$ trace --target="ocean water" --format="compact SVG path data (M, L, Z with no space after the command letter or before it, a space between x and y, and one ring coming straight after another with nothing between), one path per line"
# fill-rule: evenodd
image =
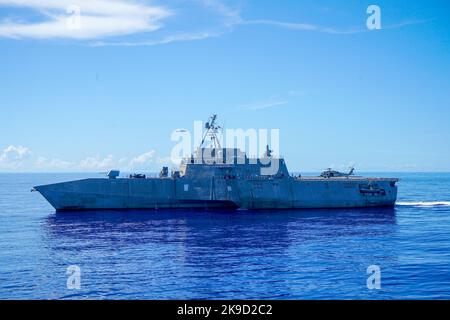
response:
M398 205L391 209L311 210L258 212L154 211L56 213L39 194L30 192L31 186L86 177L86 174L0 174L0 299L450 299L450 174L391 173L383 175L400 177ZM381 269L381 288L370 290L367 286L367 267L375 264ZM78 266L81 270L80 289L67 289L67 268L72 265Z

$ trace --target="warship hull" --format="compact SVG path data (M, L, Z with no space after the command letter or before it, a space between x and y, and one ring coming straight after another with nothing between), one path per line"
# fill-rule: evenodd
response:
M169 209L245 209L249 210L272 209L333 208L347 208L389 206L394 206L397 196L397 179L389 178L371 178L353 177L323 178L319 177L301 178L286 177L282 178L265 178L257 177L244 180L240 179L218 178L213 176L207 179L198 179L186 177L176 178L156 178L134 179L125 178L111 179L87 179L40 186L35 186L33 190L40 192L47 201L58 211L84 210Z

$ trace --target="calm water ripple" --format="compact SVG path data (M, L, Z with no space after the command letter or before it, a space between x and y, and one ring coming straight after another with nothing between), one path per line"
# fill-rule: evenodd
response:
M450 299L450 174L396 174L401 178L398 205L392 209L318 210L246 212L169 211L91 212L56 214L39 194L29 192L34 185L87 177L81 174L0 174L0 299L207 299L388 299ZM368 290L366 269L370 265L380 265L382 276L381 290ZM66 286L68 265L78 265L81 269L81 290L69 290Z

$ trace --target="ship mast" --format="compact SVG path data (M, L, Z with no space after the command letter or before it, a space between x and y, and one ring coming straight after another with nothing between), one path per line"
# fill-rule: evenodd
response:
M222 127L216 124L217 116L216 114L213 114L210 118L208 122L206 122L205 127L206 131L201 142L200 147L200 148L204 145L207 138L210 138L213 145L215 149L221 149L221 145L217 135Z

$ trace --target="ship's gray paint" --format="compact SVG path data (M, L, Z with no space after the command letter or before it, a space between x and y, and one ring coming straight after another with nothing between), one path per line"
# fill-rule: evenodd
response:
M230 159L225 156L219 161L203 160L199 157L188 159L180 166L180 175L176 174L171 177L136 179L132 178L110 178L88 179L33 187L39 191L56 210L141 209L189 208L221 208L266 209L325 208L340 208L386 206L394 206L397 196L396 178L369 178L350 176L328 178L320 177L294 177L289 175L284 159L249 159L235 148ZM266 160L277 161L279 166L277 173L270 176L261 175L261 169L268 166ZM223 149L223 154L231 150ZM208 149L202 148L202 152Z

